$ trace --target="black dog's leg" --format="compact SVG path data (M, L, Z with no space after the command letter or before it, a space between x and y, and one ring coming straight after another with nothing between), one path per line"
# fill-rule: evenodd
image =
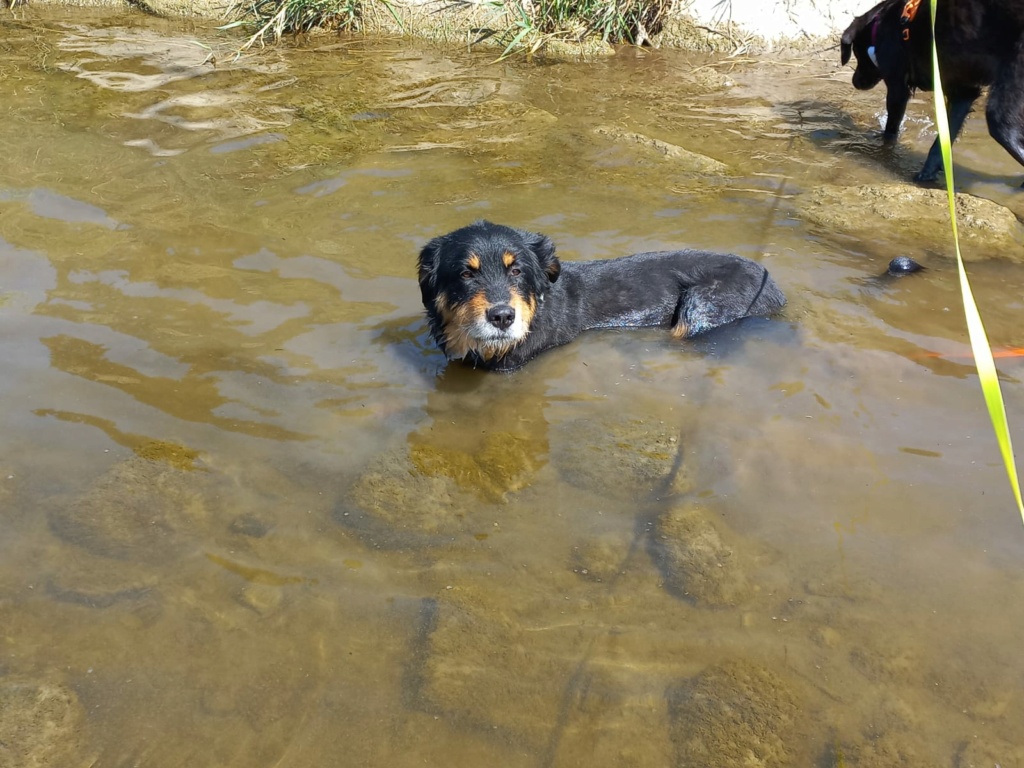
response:
M990 91L986 111L986 116L991 136L1001 145L1020 163L1024 166L1024 62L1019 55L1003 70L995 81Z
M886 98L886 106L887 114L886 123L883 134L883 139L886 144L891 144L896 142L911 94L910 90L904 79L903 81L886 82L887 91Z
M961 95L950 96L948 100L947 112L951 141L956 140L975 101L981 93L977 89ZM940 142L938 136L933 143L922 169L914 178L915 182L922 183L928 183L933 182L943 166Z

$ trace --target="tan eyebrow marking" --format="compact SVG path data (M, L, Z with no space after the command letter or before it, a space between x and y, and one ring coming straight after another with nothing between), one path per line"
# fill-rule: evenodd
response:
M481 265L481 261L479 256L472 252L467 260L467 266L472 269L479 270Z
M514 263L515 259L515 255L509 252L505 252L502 258L505 268L510 267Z

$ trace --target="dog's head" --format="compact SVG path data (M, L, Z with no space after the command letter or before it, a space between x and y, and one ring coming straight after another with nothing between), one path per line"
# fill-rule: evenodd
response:
M552 241L546 236L484 221L478 222L432 240L420 252L418 274L422 297L434 339L449 358L456 359L474 353L484 360L503 356L526 338L546 292L559 275L560 267Z
M852 80L853 86L859 90L870 90L883 79L883 74L879 68L876 47L883 3L855 19L842 35L840 44L841 54L841 64L845 66L850 60L852 54L856 56L857 63Z

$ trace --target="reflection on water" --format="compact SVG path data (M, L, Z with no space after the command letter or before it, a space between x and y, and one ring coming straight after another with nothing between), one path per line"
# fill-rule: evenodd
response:
M855 93L832 62L738 63L669 52L630 52L596 63L493 63L493 57L353 40L232 60L225 40L166 21L75 13L2 18L0 169L0 432L1 766L171 765L854 766L1024 764L1024 667L1015 648L1024 614L1023 543L966 350L957 289L941 226L901 237L898 211L846 207L844 188L899 202L898 180L917 167L931 137L908 135L889 153L872 136L881 95ZM746 321L681 346L657 331L591 333L507 377L446 365L427 339L413 273L416 250L429 238L482 216L550 234L565 258L590 259L682 245L733 251L765 262L791 301L782 318ZM1019 347L1020 259L987 252L971 268L994 346ZM958 148L964 188L1021 214L1012 163L973 121ZM1018 357L999 358L1011 419L1024 401ZM901 280L881 277L890 258L906 252L930 269ZM805 202L827 188L836 215L810 216Z

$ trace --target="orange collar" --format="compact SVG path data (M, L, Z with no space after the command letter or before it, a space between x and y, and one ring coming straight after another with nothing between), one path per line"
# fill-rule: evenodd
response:
M920 5L920 0L905 0L904 7L901 15L902 35L904 41L909 41L909 26L916 16Z

